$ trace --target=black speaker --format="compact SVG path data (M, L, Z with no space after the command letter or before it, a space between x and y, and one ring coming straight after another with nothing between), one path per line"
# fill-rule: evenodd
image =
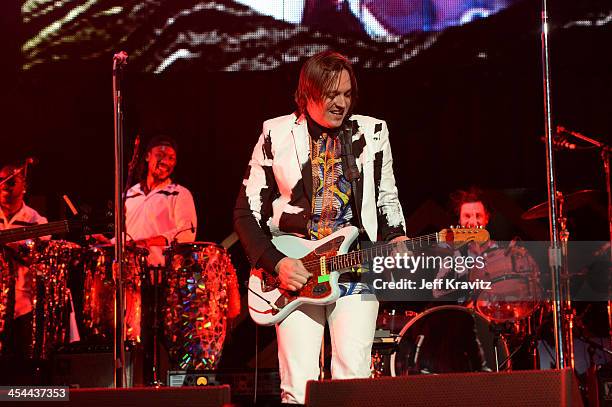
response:
M196 386L206 386L226 384L231 386L233 396L251 396L256 392L261 395L270 396L280 396L280 379L278 370L268 369L260 369L257 373L257 379L255 379L255 371L251 370L243 370L195 371L169 371L167 377L167 385L171 387Z
M594 407L612 407L612 366L608 365L600 366L594 369L590 369L587 373L587 383L589 402L589 406Z
M230 389L228 385L223 386L168 388L142 388L120 389L69 389L69 402L44 401L44 407L63 406L68 405L94 407L136 407L140 406L147 407L220 407L231 403ZM22 402L17 403L21 406L41 406L40 402Z
M376 379L335 380L325 381L310 381L307 386L306 405L311 407L344 405L353 407L386 406L418 407L429 406L445 406L462 407L485 406L507 407L526 406L540 407L579 406L583 405L573 372L569 370L524 371L497 373L458 373L434 375L424 375L397 377L387 377Z
M113 353L107 347L102 348L90 349L88 353L82 351L66 353L58 353L52 356L51 361L51 385L64 385L73 388L110 388L114 386L114 366ZM138 350L136 351L126 351L126 383L128 387L143 385L142 380L142 373L141 364L142 352Z

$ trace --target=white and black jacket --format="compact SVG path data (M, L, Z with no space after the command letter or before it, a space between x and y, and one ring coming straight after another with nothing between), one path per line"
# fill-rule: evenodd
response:
M271 273L277 262L285 256L272 245L270 237L274 235L291 234L302 237L307 236L307 228L311 212L312 188L312 176L310 156L310 140L306 117L292 114L268 120L263 123L263 131L255 147L239 193L234 211L234 226L253 267L262 267ZM382 240L386 241L405 234L404 218L395 183L388 129L385 121L362 115L352 115L349 119L356 130L352 138L352 147L361 176L352 194L355 198L354 205L361 215L361 222L367 236L371 241Z

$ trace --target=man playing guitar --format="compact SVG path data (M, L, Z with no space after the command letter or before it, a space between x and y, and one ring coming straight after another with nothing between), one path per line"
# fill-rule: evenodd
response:
M320 240L347 226L360 226L368 240L400 241L406 240L403 214L395 184L388 130L385 122L371 117L352 114L357 97L357 86L351 65L347 58L335 52L325 51L310 58L302 68L295 96L298 112L264 122L262 133L252 155L234 211L234 225L252 265L276 276L282 290L299 291L313 276L300 260L285 255L272 244L271 237L289 234L312 240ZM304 404L306 382L318 378L320 348L325 322L329 323L332 342L332 377L338 379L370 377L370 357L378 307L378 302L358 277L347 273L340 278L341 296L335 303L325 305L303 304L276 325L283 402ZM354 156L357 177L348 177L347 154Z

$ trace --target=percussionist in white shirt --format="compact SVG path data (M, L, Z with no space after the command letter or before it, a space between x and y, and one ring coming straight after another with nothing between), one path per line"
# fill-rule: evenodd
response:
M177 163L177 143L171 138L163 135L154 137L148 144L145 152L143 172L140 182L131 187L127 192L125 201L126 213L126 229L128 236L128 240L133 240L136 245L148 248L150 252L148 260L150 265L164 265L163 247L171 244L174 239L180 242L191 242L195 240L197 221L196 211L192 195L188 189L172 181L171 176Z

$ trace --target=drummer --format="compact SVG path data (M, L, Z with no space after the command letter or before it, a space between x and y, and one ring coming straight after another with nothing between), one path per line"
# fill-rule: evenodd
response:
M126 218L126 230L128 239L138 246L147 248L150 253L148 260L150 266L164 265L163 246L169 246L173 241L180 242L193 242L196 236L197 220L195 205L191 192L186 188L174 182L171 177L177 163L177 156L178 148L175 140L165 135L160 135L151 139L146 148L139 175L140 181L128 190L125 198Z
M6 349L2 349L0 353L4 355L11 354L18 357L27 357L31 356L33 304L32 299L33 295L30 285L31 278L29 269L23 265L18 265L15 289L15 301L14 318L10 332L6 332ZM15 176L0 186L0 230L8 229L47 223L47 219L41 215L35 210L24 203L24 196L26 192L26 180L23 172ZM13 174L20 166L9 164L3 166L0 170L0 182Z
M491 214L491 210L484 195L483 191L476 187L472 186L467 191L463 190L457 190L450 195L451 202L453 210L458 219L458 224L463 228L475 228L479 227L486 228L489 222ZM490 240L482 244L472 243L460 249L458 255L475 257L490 249L497 247L494 241ZM440 289L433 289L433 296L436 298L442 298L446 300L451 300L450 295L460 302L465 302L467 293L458 293ZM452 270L441 268L436 277L437 279L446 278L453 278L462 279L463 276L455 275L456 273ZM467 272L464 277L467 278Z

